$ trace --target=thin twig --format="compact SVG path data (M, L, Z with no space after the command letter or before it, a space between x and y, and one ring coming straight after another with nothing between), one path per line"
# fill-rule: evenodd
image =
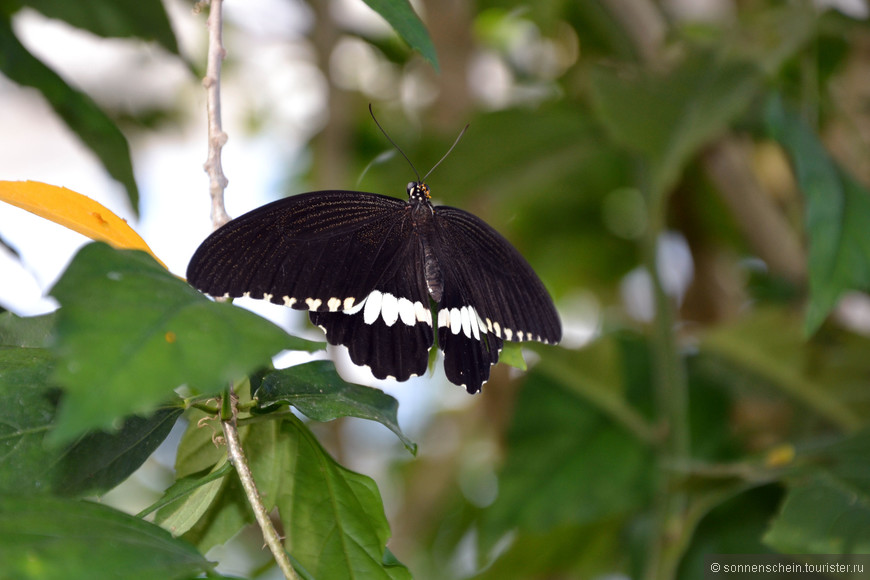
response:
M222 0L211 0L208 22L209 36L207 74L203 82L207 95L208 133L208 157L204 167L209 176L212 205L211 218L215 230L230 220L224 206L224 191L228 182L222 170L221 151L227 139L226 133L222 130L220 100L220 71L225 52L222 43ZM248 462L239 438L237 425L238 409L236 398L230 386L222 402L221 423L228 451L228 456L238 475L266 542L285 577L289 580L300 580L293 568L289 557L262 501L253 478Z
M222 170L221 151L227 140L227 135L222 129L220 98L220 81L221 65L226 53L222 43L222 0L211 0L208 22L209 40L207 63L207 73L203 81L207 94L208 138L208 156L203 168L209 176L209 188L212 202L211 217L214 230L229 221L224 204L224 191L227 186L228 181Z
M262 532L265 541L272 552L279 567L287 580L300 580L293 568L289 557L261 499L251 472L238 435L237 422L238 409L236 397L230 389L229 396L231 408L231 415L228 419L221 422L227 447L229 460L235 468Z

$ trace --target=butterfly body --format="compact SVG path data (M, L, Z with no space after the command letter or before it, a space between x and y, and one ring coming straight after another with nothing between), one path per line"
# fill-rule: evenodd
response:
M353 363L368 366L375 377L402 380L425 373L436 332L448 379L475 394L489 377L490 367L496 363L504 340L555 343L561 339L561 326L551 299L535 273L514 247L483 221L461 209L431 205L428 186L421 182L408 183L408 201L378 194L349 191L325 191L302 194L273 202L229 222L205 240L188 264L187 280L199 290L214 296L259 298L309 312L311 321L324 330L329 343L346 345Z

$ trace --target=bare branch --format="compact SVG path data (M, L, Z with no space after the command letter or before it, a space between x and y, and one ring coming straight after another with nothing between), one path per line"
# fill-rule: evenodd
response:
M222 169L221 158L221 151L228 138L222 128L220 98L220 81L221 65L226 53L222 43L222 0L211 0L208 22L209 40L207 63L207 73L203 81L207 94L208 136L208 156L203 168L209 176L209 187L212 204L211 217L214 230L229 221L224 204L224 191L228 183Z

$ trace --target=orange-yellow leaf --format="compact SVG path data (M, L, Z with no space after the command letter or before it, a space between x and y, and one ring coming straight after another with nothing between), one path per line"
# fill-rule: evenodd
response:
M0 181L0 200L23 209L68 228L95 240L106 242L118 248L143 250L150 254L160 263L165 266L154 254L142 238L121 218L102 205L86 196L66 188L33 181Z

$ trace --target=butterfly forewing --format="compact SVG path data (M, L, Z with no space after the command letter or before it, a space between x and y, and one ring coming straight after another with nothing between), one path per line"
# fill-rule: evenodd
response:
M350 308L370 293L386 268L403 248L390 233L402 219L402 210L407 204L392 197L343 191L326 191L299 195L274 202L233 220L210 236L199 248L188 265L188 282L203 292L216 296L265 298L300 309L335 311Z

